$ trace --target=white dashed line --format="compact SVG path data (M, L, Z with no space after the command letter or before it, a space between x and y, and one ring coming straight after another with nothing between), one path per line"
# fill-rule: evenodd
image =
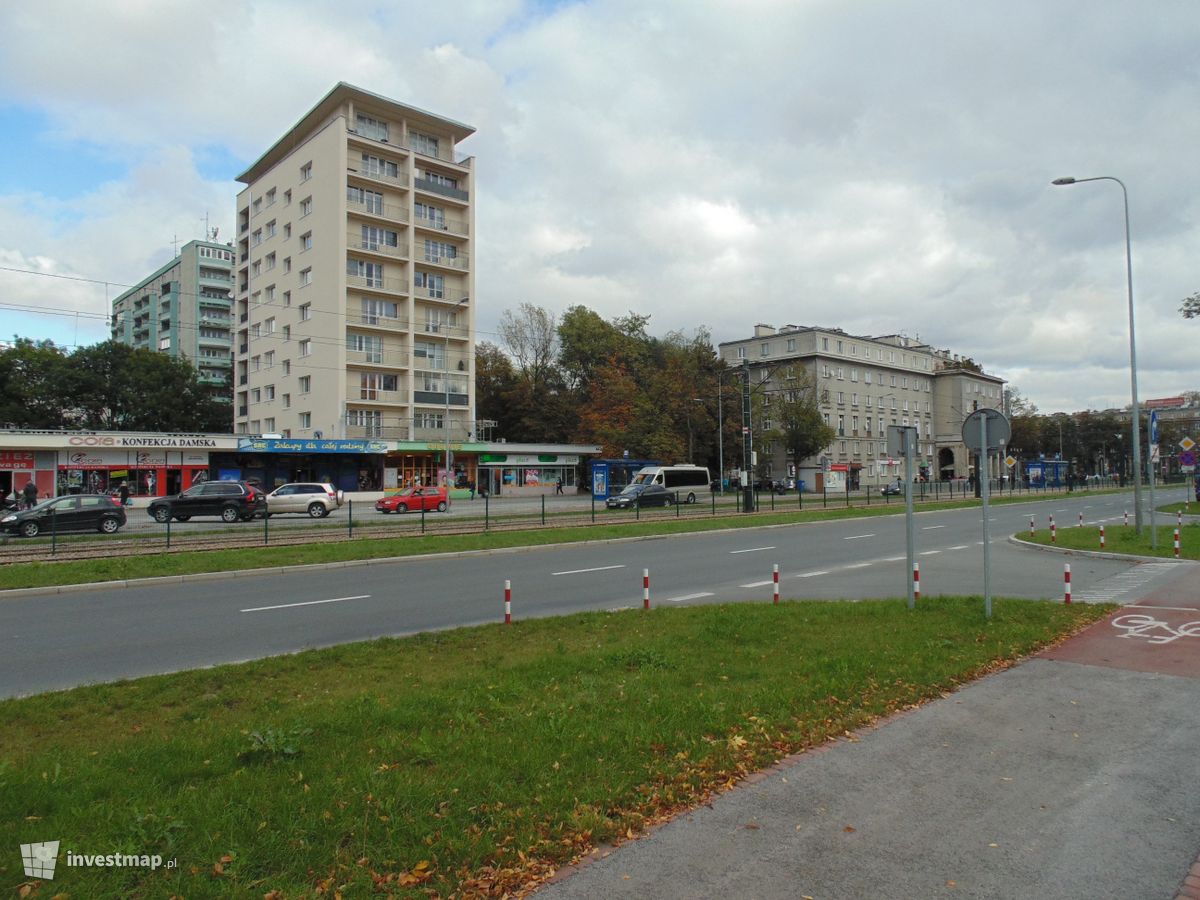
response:
M766 547L761 547L745 549L741 550L729 551L730 554L737 554L753 552L757 552L765 550L772 550L777 548L773 546L768 546Z
M765 586L774 584L774 580L769 580L767 581L762 581L756 582L740 585L741 588L753 588Z
M314 605L333 603L345 601L369 598L372 595L357 595L345 597L285 604L245 609L239 610L243 613L274 610Z
M817 571L802 573L797 574L795 577L802 578L806 578L819 576L828 574L828 570L819 570Z
M704 598L714 596L714 594L710 592L700 592L681 596L669 598L668 602L677 603L691 600Z
M933 526L924 526L921 530L931 530L940 529L946 527L945 525L935 525Z
M920 556L935 555L942 553L940 550L930 550L928 551L924 551L919 554Z
M864 534L862 535L848 536L843 538L843 540L854 540L874 537L876 534Z
M579 574L616 569L625 568L624 564L574 570L570 570L550 573L554 576Z

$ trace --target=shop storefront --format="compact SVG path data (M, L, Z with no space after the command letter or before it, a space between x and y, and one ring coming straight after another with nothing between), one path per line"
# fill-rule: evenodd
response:
M561 485L562 492L573 494L577 491L577 475L580 459L580 454L546 452L540 453L486 452L478 455L477 463L480 486L485 486L493 496L554 494Z
M152 497L180 491L208 478L210 451L237 446L235 436L149 433L0 430L0 488L6 488L8 493L31 480L36 484L40 499L71 493L112 493L124 482L134 497Z
M286 483L311 481L332 484L335 488L347 492L363 492L382 491L384 486L384 462L389 444L383 441L340 439L302 440L240 437L235 452L211 454L210 462L215 478L229 480L244 480L256 482L267 491Z

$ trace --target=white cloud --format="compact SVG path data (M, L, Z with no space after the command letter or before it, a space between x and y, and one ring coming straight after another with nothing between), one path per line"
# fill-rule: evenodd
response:
M111 3L92 7L53 2L0 11L7 49L0 62L3 98L46 114L59 140L84 140L131 162L124 176L63 201L28 191L0 198L0 258L94 277L134 281L165 260L171 236L194 237L206 208L221 225L232 221L234 184L202 177L197 161L213 146L243 165L259 155L339 79L475 125L479 132L461 149L476 156L478 237L474 252L481 327L493 331L502 311L528 301L557 310L582 302L606 316L649 312L654 332L708 325L717 341L745 337L755 322L827 325L866 335L904 331L973 358L1015 383L1044 410L1123 404L1129 392L1123 222L1119 188L1109 182L1050 188L1054 176L1118 175L1129 185L1142 395L1170 395L1197 387L1191 356L1198 325L1178 317L1179 300L1198 289L1192 251L1200 237L1200 199L1193 157L1200 140L1193 56L1200 25L1189 2L1163 0L1152 17L1130 5L1020 0L1000 6L931 0L868 4L805 2L637 3L627 0L553 4L475 0L435 16L424 3L243 3ZM0 272L7 296L70 310L103 304L96 298Z

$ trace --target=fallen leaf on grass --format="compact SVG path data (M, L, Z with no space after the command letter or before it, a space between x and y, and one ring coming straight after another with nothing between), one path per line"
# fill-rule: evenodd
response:
M856 827L847 824L843 830L847 833L852 833L856 831Z

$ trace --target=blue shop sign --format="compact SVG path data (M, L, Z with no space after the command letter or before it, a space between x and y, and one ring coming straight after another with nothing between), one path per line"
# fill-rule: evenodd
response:
M384 441L378 441L343 439L285 439L241 438L238 445L238 452L317 453L386 453L389 445Z

